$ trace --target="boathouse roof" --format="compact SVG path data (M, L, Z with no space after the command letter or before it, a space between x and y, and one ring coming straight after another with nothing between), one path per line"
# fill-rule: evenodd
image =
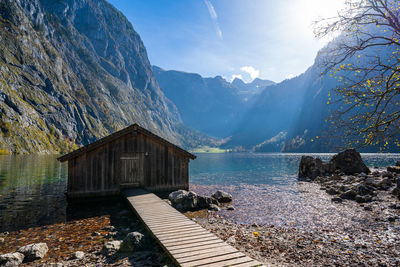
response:
M176 145L175 145L161 137L141 127L136 123L123 129L96 141L58 158L56 159L62 162L75 158L85 153L93 150L109 142L111 142L119 138L128 134L135 133L140 133L156 141L174 149L179 152L191 159L195 159L196 156L183 149Z

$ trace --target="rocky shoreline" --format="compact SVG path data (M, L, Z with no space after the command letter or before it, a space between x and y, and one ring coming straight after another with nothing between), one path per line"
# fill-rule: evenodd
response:
M104 201L95 203L81 204L73 209L67 222L22 229L18 231L0 233L0 255L0 266L52 266L56 267L77 266L94 266L98 267L107 266L175 266L157 243L148 233L138 219L123 201ZM21 252L21 246L42 243L40 253L33 257L21 257L17 258L3 255L10 253L16 256L22 256L16 253Z

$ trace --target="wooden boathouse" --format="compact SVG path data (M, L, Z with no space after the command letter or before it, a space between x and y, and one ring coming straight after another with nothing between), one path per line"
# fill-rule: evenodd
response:
M122 189L129 188L140 187L152 192L167 191L172 191L180 189L188 190L189 186L189 161L196 158L194 155L143 128L136 123L126 128L101 139L93 143L58 158L60 162L68 161L68 173L67 196L70 198L75 198L95 196L115 195L120 194Z

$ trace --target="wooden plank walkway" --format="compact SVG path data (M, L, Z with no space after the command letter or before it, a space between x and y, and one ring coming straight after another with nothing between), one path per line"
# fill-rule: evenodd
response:
M142 189L125 189L123 194L151 233L164 249L168 253L178 266L187 267L199 266L204 267L212 267L233 266L237 267L256 266L264 266L259 262L255 261L221 240L215 235L206 230L196 223L186 217L157 196Z

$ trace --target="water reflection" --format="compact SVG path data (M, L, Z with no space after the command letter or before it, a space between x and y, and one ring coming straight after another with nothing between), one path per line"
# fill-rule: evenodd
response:
M65 198L67 172L66 165L58 162L55 156L45 156L32 155L28 156L0 156L0 231L10 231L28 227L64 221L66 217L66 196Z

